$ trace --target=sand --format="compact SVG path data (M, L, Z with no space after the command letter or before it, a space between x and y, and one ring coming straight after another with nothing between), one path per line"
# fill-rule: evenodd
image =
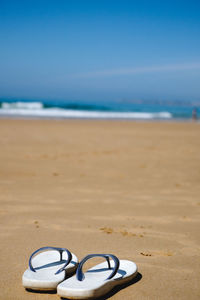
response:
M139 274L133 284L110 295L112 299L142 299L147 300L168 299L200 299L200 132L200 123L155 123L107 121L84 121L68 120L61 121L39 120L6 120L0 119L0 264L1 268L0 281L0 299L32 300L59 299L56 294L31 293L24 290L21 283L22 274L27 267L29 255L38 248L46 245L66 247L77 255L79 259L90 253L112 253L123 259L134 260L138 266ZM87 264L88 268L95 261Z

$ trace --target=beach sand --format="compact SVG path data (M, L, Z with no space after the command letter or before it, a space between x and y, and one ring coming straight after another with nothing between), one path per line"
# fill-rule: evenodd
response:
M46 245L65 247L75 253L79 259L90 253L112 253L123 259L134 260L138 266L139 274L133 284L112 294L111 299L163 300L168 299L200 299L200 123L137 122L109 121L89 121L66 120L62 121L38 120L12 120L0 119L0 264L1 268L0 281L0 299L25 300L60 299L58 295L27 292L22 286L21 277L28 264L29 255L38 248ZM97 260L87 263L88 267Z

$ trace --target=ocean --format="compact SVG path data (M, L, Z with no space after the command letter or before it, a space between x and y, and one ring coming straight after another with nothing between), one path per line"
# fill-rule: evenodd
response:
M117 102L107 101L100 102L84 101L72 101L44 100L40 101L26 100L8 100L0 99L0 117L33 118L42 118L65 119L110 119L133 120L189 120L192 118L192 114L194 107L188 103L171 103L157 102L151 103L138 101L134 102L121 101ZM200 110L197 108L197 118L200 117Z

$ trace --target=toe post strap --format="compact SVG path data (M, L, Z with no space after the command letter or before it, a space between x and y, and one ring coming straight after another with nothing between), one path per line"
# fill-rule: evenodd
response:
M63 257L63 252L66 252L68 256L68 258L66 262L63 267L58 270L55 274L55 275L58 274L64 270L66 266L70 263L72 259L72 255L70 251L69 250L65 248L52 247L46 246L48 247L43 247L38 249L32 253L29 259L29 267L31 271L36 272L36 269L33 267L32 262L33 257L40 252L52 250L58 251L60 254L60 261L62 261Z
M77 280L82 281L84 279L84 275L82 271L83 266L86 261L92 258L97 257L101 257L105 258L108 264L108 267L111 271L113 268L113 270L109 276L106 280L108 280L114 277L116 274L119 268L119 260L115 255L111 254L90 254L83 258L82 260L79 264L76 272L76 276ZM110 258L114 261L114 267L112 268L111 269Z

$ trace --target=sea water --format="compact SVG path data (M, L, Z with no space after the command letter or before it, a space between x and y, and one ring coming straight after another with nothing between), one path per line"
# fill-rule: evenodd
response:
M11 117L34 118L54 118L58 119L67 118L90 119L105 119L148 120L171 120L175 119L180 120L187 120L191 119L194 107L189 103L185 104L181 103L156 103L140 102L140 103L120 101L119 102L109 101L98 102L96 101L71 101L45 100L41 101L19 100L5 100L3 98L0 102L0 117ZM200 112L197 108L197 117L200 117Z

